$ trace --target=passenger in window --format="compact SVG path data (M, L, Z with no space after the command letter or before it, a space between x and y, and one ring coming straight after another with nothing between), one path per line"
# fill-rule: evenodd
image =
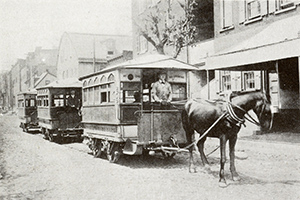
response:
M141 96L139 91L135 91L134 94L134 99L135 99L133 103L140 103L141 101Z
M76 108L78 110L80 107L80 100L77 96L75 92L75 90L71 90L71 95L69 95L69 97L67 99L67 106L74 108Z
M152 100L155 102L161 103L163 105L169 105L172 99L172 89L170 84L166 81L167 75L168 74L164 71L161 71L159 74L159 80L155 82L152 86L151 97L152 95Z

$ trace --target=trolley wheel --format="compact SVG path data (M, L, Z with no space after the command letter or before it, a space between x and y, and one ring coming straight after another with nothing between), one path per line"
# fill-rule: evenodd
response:
M46 134L50 142L54 142L54 138L53 134L51 130L47 129L46 132Z
M111 149L111 150L107 152L107 159L110 161L108 162L114 163L118 162L119 159L121 155L121 149L119 144L117 143L112 143L110 148L107 149Z
M162 154L164 158L169 159L171 159L177 154L173 152L171 153L162 151Z
M42 134L44 139L48 140L49 139L46 133L46 129L45 128L41 128L41 134Z
M63 142L63 138L62 137L58 135L59 136L54 136L53 134L54 130L52 130L46 129L46 134L48 137L50 142L55 142L61 144Z
M103 152L102 153L102 148L103 146L101 141L99 140L95 140L97 139L93 140L92 141L92 152L94 157L96 158L100 158Z
M21 123L20 127L22 128L23 132L26 132L27 134L28 130L28 129L26 125L27 124Z
M84 139L82 136L79 136L77 139L78 144L79 143L82 143Z

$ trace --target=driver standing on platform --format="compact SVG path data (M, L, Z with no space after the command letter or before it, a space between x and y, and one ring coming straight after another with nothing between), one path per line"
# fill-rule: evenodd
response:
M159 80L155 82L152 86L152 92L151 90L152 95L151 95L153 100L155 102L162 103L160 104L165 105L170 104L170 103L172 99L172 89L170 84L166 81L167 75L168 74L164 71L161 71L159 74Z
M75 91L73 90L71 90L71 95L69 95L69 97L67 99L67 105L73 108L76 108L78 110L80 106L79 98L75 95Z

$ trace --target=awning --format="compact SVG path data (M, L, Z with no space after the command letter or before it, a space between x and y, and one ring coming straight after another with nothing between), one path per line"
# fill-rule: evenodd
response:
M278 60L286 58L296 57L300 56L300 16L295 16L289 18L278 21L273 23L257 34L245 41L224 52L219 52L219 53L207 58L206 66L201 69L209 69L207 70L219 69L234 68L260 63Z

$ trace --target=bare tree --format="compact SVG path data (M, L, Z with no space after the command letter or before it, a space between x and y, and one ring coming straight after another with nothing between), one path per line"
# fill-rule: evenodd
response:
M156 49L159 54L165 54L165 49L166 45L174 47L173 57L176 58L179 54L183 48L193 43L195 38L196 28L192 23L194 16L193 11L197 3L193 0L186 0L183 2L177 1L178 5L182 12L181 13L176 10L176 14L172 9L172 5L169 0L165 8L158 6L154 6L147 14L143 19L141 24L137 24L139 28L140 32L148 42L152 44Z

